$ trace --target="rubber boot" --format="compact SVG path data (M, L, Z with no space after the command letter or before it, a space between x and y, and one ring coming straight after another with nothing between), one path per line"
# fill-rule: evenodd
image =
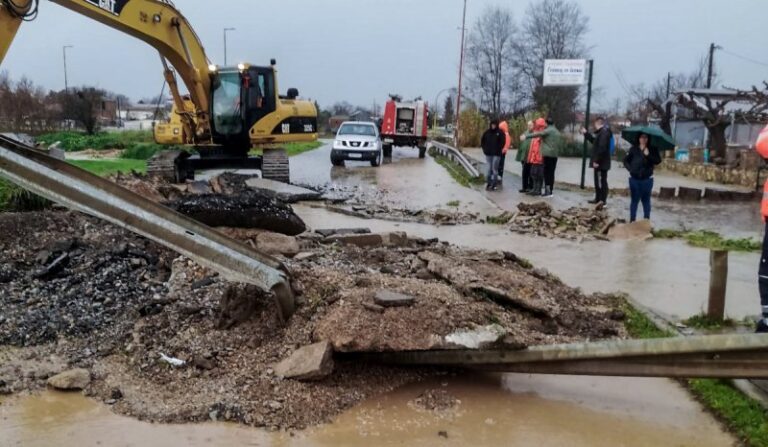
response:
M545 191L543 196L546 198L551 198L553 195L552 188L549 186L545 186Z
M535 197L539 197L543 194L541 192L542 190L543 182L542 180L538 178L534 180L534 185L530 195Z

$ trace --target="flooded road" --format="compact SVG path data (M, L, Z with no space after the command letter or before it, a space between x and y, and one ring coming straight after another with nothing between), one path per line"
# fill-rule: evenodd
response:
M411 235L426 238L435 237L461 246L493 250L508 250L531 261L537 267L546 268L571 286L580 287L587 292L626 292L643 305L669 317L685 319L706 309L709 281L709 251L691 246L680 240L664 240L617 242L592 241L580 243L565 240L526 236L509 232L501 226L480 224L460 226L436 226L414 223L401 223L344 216L319 208L299 205L293 207L310 228L367 227L374 231L404 231ZM757 314L759 310L757 280L759 254L734 252L729 254L729 271L726 306L726 312L731 318L739 319Z
M446 208L449 202L458 201L460 205L454 209L486 215L494 215L499 213L499 208L481 194L457 184L442 166L438 165L430 156L419 160L417 149L394 147L392 160L375 168L368 163L347 161L346 166L332 167L330 161L330 144L317 149L291 158L291 181L296 184L313 186L332 185L344 187L359 187L363 190L376 190L384 192L384 200L388 201L387 205L407 209L427 209Z
M359 446L364 444L371 447L411 445L430 446L496 446L509 445L532 446L730 446L735 441L722 431L712 417L704 413L675 382L663 379L586 378L508 374L455 377L411 385L364 403L340 415L333 423L296 433L272 433L229 424L157 425L115 415L106 407L77 394L46 392L39 396L9 399L0 404L0 445L37 447L138 446ZM417 407L412 402L426 390L441 389L458 400L453 408L437 412Z

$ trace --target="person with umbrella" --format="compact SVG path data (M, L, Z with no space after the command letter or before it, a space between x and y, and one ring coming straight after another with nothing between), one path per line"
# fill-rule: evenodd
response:
M630 210L630 222L635 222L637 218L638 205L642 201L644 218L649 221L651 213L651 198L654 182L653 175L655 166L661 163L661 158L658 149L650 145L650 136L646 133L639 133L636 140L630 141L632 146L623 161L624 167L628 170L630 175L629 182L629 187L631 195Z
M624 160L624 165L630 174L629 184L631 194L630 219L633 223L637 217L637 211L639 203L643 203L644 219L650 219L651 209L651 198L653 187L653 179L654 167L661 163L660 151L675 149L676 145L672 137L657 128L641 126L636 126L625 129L622 133L622 137L633 145Z

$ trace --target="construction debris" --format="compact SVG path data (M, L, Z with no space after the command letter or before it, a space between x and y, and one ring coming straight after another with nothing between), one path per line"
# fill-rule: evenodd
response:
M88 370L80 368L81 369L75 369L63 372L51 377L47 380L47 384L51 387L60 390L83 390L91 383L91 376Z
M299 380L318 380L323 379L328 376L333 372L333 350L331 344L324 341L300 348L292 353L289 357L274 366L274 372L278 377Z
M507 217L506 221L512 232L551 238L562 238L572 240L605 239L605 233L616 221L603 209L573 207L563 211L554 210L550 205L544 202L537 202L532 204L522 203L518 205L518 212L511 215L501 216L494 219L503 221L502 217Z
M440 349L457 348L456 334L471 334L495 324L501 337L494 345L518 350L525 346L624 336L622 323L611 318L619 303L613 297L585 295L510 254L458 249L433 240L413 239L404 234L376 234L379 245L360 247L308 232L296 238L303 252L315 254L285 260L300 307L287 323L281 323L271 296L252 287L225 281L218 275L127 231L74 212L51 211L31 214L0 214L0 249L4 254L0 287L0 344L19 347L4 354L0 365L1 389L16 392L45 387L53 364L90 370L89 395L108 403L116 412L158 422L188 422L214 419L270 428L300 428L323 423L361 400L433 375L435 371L394 368L347 361L336 361L332 374L319 381L282 380L278 377L321 378L327 369L325 350L319 348L310 359L278 365L305 347L321 342L343 352ZM414 298L409 306L382 307L373 300L382 290ZM32 275L66 252L71 260L56 274L42 279ZM226 229L230 235L256 244L267 232L244 229ZM182 367L169 367L160 354L183 363ZM27 367L30 358L40 359L39 367ZM117 400L115 390L132 390ZM307 371L286 367L304 365Z

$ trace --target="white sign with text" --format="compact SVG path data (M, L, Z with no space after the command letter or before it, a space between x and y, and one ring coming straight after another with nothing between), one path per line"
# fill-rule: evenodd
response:
M569 59L567 60L545 60L543 83L544 86L580 86L586 84L587 74L587 61L582 59Z

